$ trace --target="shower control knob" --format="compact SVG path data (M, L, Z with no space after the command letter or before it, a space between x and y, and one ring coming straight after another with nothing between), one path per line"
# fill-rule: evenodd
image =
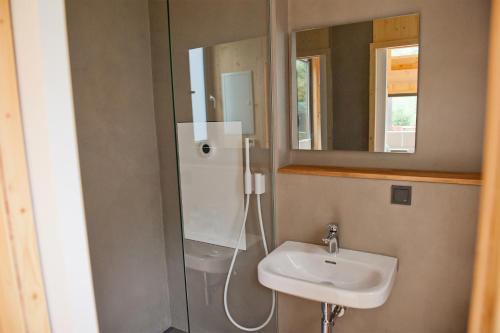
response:
M203 144L201 148L203 153L207 154L210 153L211 149L210 145L206 143L204 144Z
M211 144L210 142L204 141L199 144L199 154L200 154L204 157L210 157L215 153L216 147Z

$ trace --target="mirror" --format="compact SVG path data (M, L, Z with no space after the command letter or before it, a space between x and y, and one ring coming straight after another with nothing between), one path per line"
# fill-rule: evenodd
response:
M194 134L197 141L206 139L208 122L241 122L242 135L253 139L256 145L261 148L267 148L269 144L268 122L267 87L267 36L253 38L223 43L205 47L193 48L188 50L191 105L191 117L182 117L195 123ZM184 112L188 111L187 107Z
M419 53L419 14L413 14L293 32L291 36L291 93L291 133L292 149L307 150L333 150L399 153L415 153L418 91Z

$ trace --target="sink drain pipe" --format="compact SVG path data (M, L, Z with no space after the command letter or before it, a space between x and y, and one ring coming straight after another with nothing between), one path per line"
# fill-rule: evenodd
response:
M322 314L321 325L321 333L334 333L334 327L336 318L339 318L343 316L345 312L345 308L342 306L326 303L321 303Z

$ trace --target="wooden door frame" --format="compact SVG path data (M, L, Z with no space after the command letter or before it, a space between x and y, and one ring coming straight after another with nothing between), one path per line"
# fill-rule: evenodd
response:
M33 218L19 103L12 36L10 9L8 0L0 0L0 72L6 73L0 82L0 184L0 258L2 265L0 272L0 332L16 333L29 331L34 332L50 332L50 328ZM500 328L500 206L500 6L500 0L492 0L492 16L487 119L486 124L484 171L484 185L482 191L474 281L469 324L469 333L499 332Z
M483 170L484 180L481 195L474 278L468 328L468 333L479 333L500 332L500 0L492 0L488 77L487 100L487 108L484 149Z
M0 271L0 332L10 333L33 332L47 333L51 331L38 250L37 236L33 216L21 116L13 39L11 15L9 0L0 0L0 72L2 76L0 83L0 260L2 264Z
M82 189L73 98L66 17L64 0L11 0L10 4L15 48L18 87L21 104L22 122L33 206L41 263L52 332L93 333L99 332L94 293Z

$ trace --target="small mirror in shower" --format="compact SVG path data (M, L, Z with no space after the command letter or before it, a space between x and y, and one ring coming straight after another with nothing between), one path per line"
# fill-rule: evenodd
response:
M256 138L260 145L267 146L267 116L266 87L262 86L266 80L267 39L263 37L254 38L230 42L207 47L191 48L189 54L190 86L192 117L194 123L219 122L241 122L242 134L246 137ZM205 130L201 127L195 135L199 140L203 140Z

